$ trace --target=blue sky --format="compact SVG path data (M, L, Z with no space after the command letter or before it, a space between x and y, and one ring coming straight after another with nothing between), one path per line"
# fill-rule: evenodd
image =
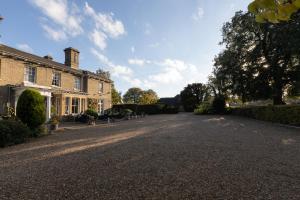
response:
M212 69L212 61L214 57L222 48L217 44L221 41L221 27L227 21L239 10L246 10L247 6L251 0L122 0L92 0L78 1L56 0L6 0L1 3L0 14L6 19L0 24L1 43L42 56L49 54L58 62L64 62L64 56L63 49L70 46L80 50L80 65L82 69L94 71L100 68L110 71L117 89L124 93L129 87L140 87L144 89L154 89L160 97L176 96L188 83L199 82L205 83Z

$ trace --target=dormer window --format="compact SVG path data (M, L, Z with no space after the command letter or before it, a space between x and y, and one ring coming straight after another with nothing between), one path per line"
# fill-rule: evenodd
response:
M28 66L26 66L25 71L24 77L24 81L30 82L32 83L36 83L36 67Z

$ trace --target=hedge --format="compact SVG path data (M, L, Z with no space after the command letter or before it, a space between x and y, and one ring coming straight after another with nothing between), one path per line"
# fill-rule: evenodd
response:
M248 107L232 108L232 114L237 115L248 117L260 120L268 121L276 123L279 123L293 125L300 125L300 106L296 106L286 105L284 106L266 106Z
M38 91L31 89L26 89L21 95L18 100L17 107L17 117L32 130L36 129L44 123L45 123L46 119L46 111L44 102L44 98Z
M20 121L12 120L1 120L0 123L0 147L3 147L15 144L23 143L25 140L27 138L31 136L31 132L29 128L24 124Z
M175 106L165 105L167 104L162 104L158 103L158 104L141 105L137 104L124 104L114 105L112 109L116 112L122 113L122 111L128 109L132 110L135 114L146 114L150 115L161 114L176 114L179 112L179 108Z

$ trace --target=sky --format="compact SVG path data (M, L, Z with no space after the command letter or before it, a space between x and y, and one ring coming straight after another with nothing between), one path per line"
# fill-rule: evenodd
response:
M111 77L115 84L116 89L124 94L128 88L137 87L144 89L153 89L161 97L171 97L177 95L188 83L206 83L209 75L212 71L214 57L223 49L219 44L222 38L221 29L223 24L231 19L236 11L242 10L246 11L250 0L123 0L23 0L1 0L0 14L4 19L0 25L1 43L41 56L50 55L58 62L64 63L64 48L71 47L80 50L80 68L94 72L98 69L110 71Z

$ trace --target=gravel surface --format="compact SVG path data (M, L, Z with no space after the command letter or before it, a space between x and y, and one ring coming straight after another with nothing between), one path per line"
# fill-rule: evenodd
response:
M231 116L195 116L191 114L181 114L177 115L169 115L149 116L142 119L127 121L101 127L93 127L85 129L64 131L23 144L7 148L0 149L0 200L15 199L70 199L74 200L93 199L264 199L300 199L300 130L296 129L283 127L269 123Z

